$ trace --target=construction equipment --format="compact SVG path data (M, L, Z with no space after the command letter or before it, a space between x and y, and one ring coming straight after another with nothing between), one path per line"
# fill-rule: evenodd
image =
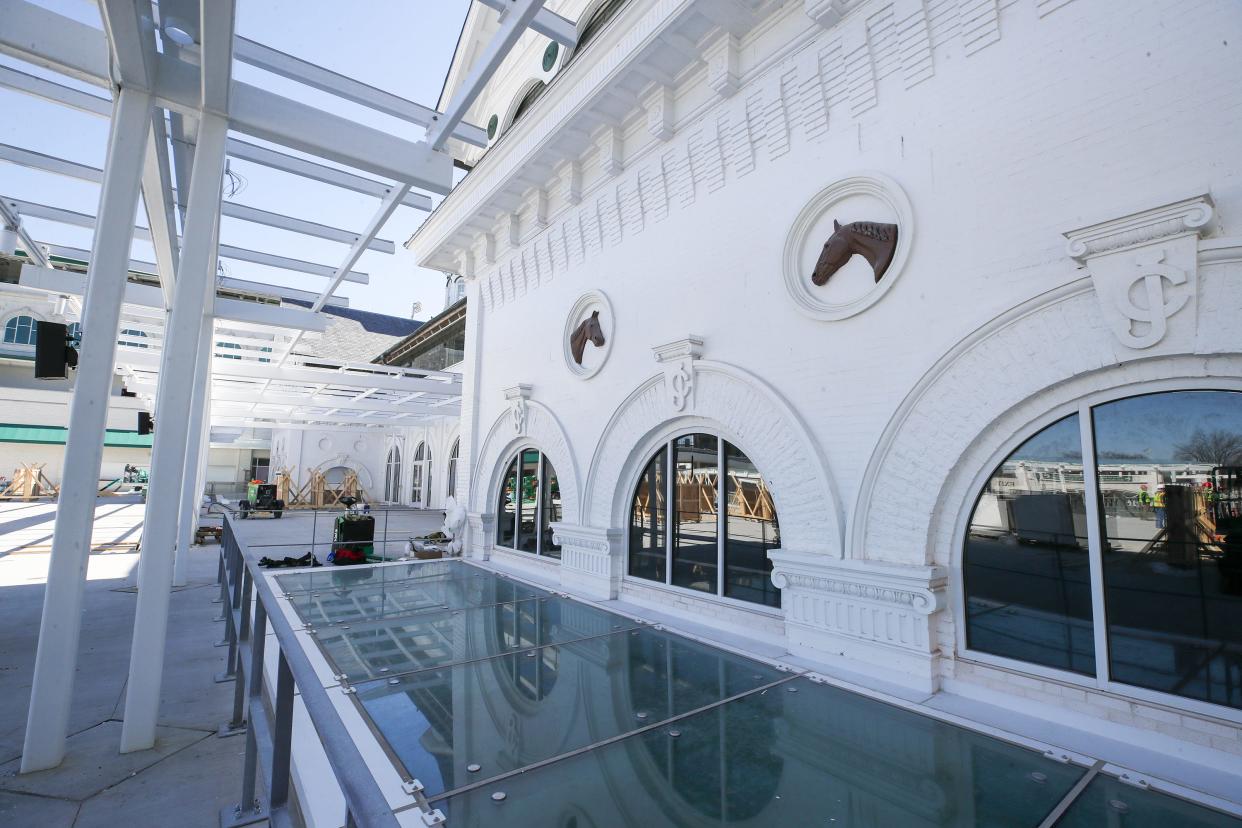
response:
M274 518L278 519L282 517L285 506L284 501L278 498L276 484L268 484L257 481L251 481L247 488L247 498L239 502L240 518L245 519L259 513L265 513Z

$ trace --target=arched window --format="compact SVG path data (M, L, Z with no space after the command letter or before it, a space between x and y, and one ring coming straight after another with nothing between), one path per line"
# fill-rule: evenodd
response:
M420 442L414 452L412 468L411 500L416 505L423 505L425 490L425 479L424 468L430 457L429 450L424 442Z
M611 20L626 2L626 0L601 0L594 9L585 15L586 22L581 25L576 44L573 48L572 54L568 56L567 60L577 55Z
M241 351L243 346L237 343L222 341L215 342L217 348L229 349ZM221 358L240 360L243 358L241 354L218 353L214 356Z
M556 559L561 558L561 547L554 541L551 523L562 520L562 501L557 476L552 464L539 450L528 448L519 452L509 465L503 478L498 495L496 545Z
M1172 391L1088 405L1028 438L996 468L978 498L967 527L963 557L968 650L1091 676L1111 688L1135 694L1133 687L1242 709L1242 588L1242 393L1230 391ZM1096 642L1107 642L1107 652L1097 651Z
M118 340L118 345L129 347L145 349L149 347L148 344L126 341L124 337L137 338L147 338L147 334L143 331L135 329L122 329L120 333L122 338Z
M629 534L629 575L701 592L779 608L780 592L770 581L771 563L766 552L780 546L779 525L771 493L757 468L739 448L711 434L693 434L677 438L661 447L646 465L636 485L632 501Z
M450 453L448 462L446 492L446 496L457 497L457 470L460 448L460 438L453 443Z
M401 487L402 479L401 456L399 448L395 445L390 448L387 456L384 500L391 503L399 503L401 499Z
M546 88L546 83L542 81L536 81L525 93L515 108L508 126L510 127L519 120L522 115L526 112L543 93Z
M29 315L19 315L8 320L4 325L3 344L26 345L34 345L36 340L38 321Z

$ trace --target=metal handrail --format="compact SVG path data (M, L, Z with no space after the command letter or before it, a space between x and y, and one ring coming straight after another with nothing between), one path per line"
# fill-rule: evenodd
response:
M218 573L226 636L229 651L227 669L217 680L235 680L233 720L221 726L222 735L245 731L247 742L240 800L221 810L221 827L232 828L268 821L279 827L299 824L288 800L294 694L298 690L346 803L345 825L367 828L397 828L398 820L295 636L294 630L279 608L277 595L233 530L231 514L224 517ZM264 660L268 623L280 648L272 715L266 710ZM267 793L256 790L256 776L261 770Z

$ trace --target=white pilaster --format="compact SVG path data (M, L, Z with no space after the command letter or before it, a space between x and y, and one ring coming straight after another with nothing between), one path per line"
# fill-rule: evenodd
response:
M621 529L592 527L559 522L551 524L555 542L560 544L562 552L560 571L562 586L567 590L595 600L611 600L618 597L625 558L622 547L623 533Z
M902 566L862 560L840 559L823 554L775 550L768 554L774 565L772 580L781 591L790 653L931 693L939 686L939 653L933 634L935 614L944 606L947 575L940 566Z
M23 773L56 767L63 760L78 650L82 603L103 448L121 308L127 282L128 263L152 102L149 94L122 88L115 99L82 316L83 343L70 407L68 436L33 677L21 767Z

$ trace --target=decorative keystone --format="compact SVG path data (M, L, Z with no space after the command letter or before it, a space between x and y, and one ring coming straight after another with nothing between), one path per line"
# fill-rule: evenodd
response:
M520 384L504 389L505 398L510 402L510 415L515 434L522 435L526 434L528 411L528 402L531 396L532 386L528 384Z
M694 363L702 356L703 339L695 334L688 337L653 347L653 351L656 361L664 367L666 388L671 406L676 412L680 412L691 406L695 380L694 373Z

